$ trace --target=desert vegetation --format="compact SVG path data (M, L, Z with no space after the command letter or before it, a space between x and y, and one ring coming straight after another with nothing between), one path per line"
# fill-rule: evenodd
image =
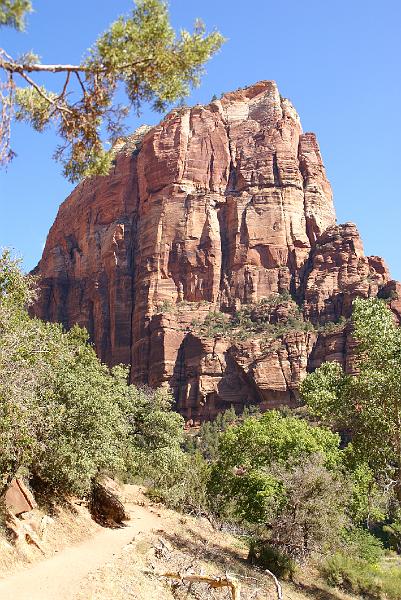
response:
M350 377L335 363L325 363L301 384L308 420L299 412L273 410L261 415L253 406L238 416L232 408L194 431L184 432L183 418L172 410L172 399L168 391L140 388L127 384L127 369L121 365L110 369L99 361L85 331L76 326L66 333L60 325L44 323L28 315L28 307L35 294L35 278L23 276L18 264L6 251L0 258L0 389L1 497L14 477L24 477L34 489L52 499L73 495L89 498L100 476L107 474L129 481L140 480L148 486L148 496L182 512L206 516L216 528L233 532L248 542L250 560L284 579L294 577L301 565L315 563L328 583L368 597L396 599L400 597L401 568L395 554L400 551L401 536L399 380L401 334L383 300L355 300L352 322L358 345L358 375Z
M305 404L304 411L271 411L263 415L248 409L244 415L236 415L232 409L219 416L214 422L203 424L197 433L188 435L185 446L203 477L184 479L180 483L180 500L176 502L174 488L156 491L170 505L180 509L184 489L187 496L186 506L195 512L206 512L218 527L231 529L249 540L249 558L283 577L292 577L300 564L315 563L328 583L353 593L376 598L399 598L401 571L396 555L400 547L400 414L399 410L400 332L386 303L379 299L358 300L354 301L352 325L357 343L356 375L346 375L338 363L325 363L303 381L301 392ZM267 306L291 303L290 299L276 298L271 302L247 308L232 318L222 313L213 313L201 324L194 324L202 335L238 335L241 326L253 336L267 323L260 320ZM194 479L198 490L196 495L192 487Z
M336 322L330 322L322 324L314 323L304 316L302 307L287 293L277 293L268 298L264 298L257 302L242 305L240 309L229 312L224 312L211 308L203 320L194 319L191 324L192 330L198 335L208 337L222 337L240 342L256 338L260 340L261 346L265 346L291 332L299 332L332 333L343 329L348 322L343 316ZM175 307L171 304L161 306L161 312L171 312L179 310L179 304Z
M79 206L94 202L89 215L72 210L73 220L88 219L81 227L95 239L99 261L83 275L73 256L93 252L65 219L45 250L45 262L53 254L70 266L52 268L49 302L57 306L66 281L78 284L83 296L68 318L72 323L94 299L86 291L96 289L102 275L112 282L98 294L111 316L120 305L143 306L146 313L115 316L120 330L133 331L156 314L159 322L177 326L172 336L160 330L160 384L175 362L174 374L197 394L198 409L210 400L215 415L221 406L218 386L241 387L246 375L246 395L241 395L235 406L248 404L257 384L238 361L226 381L192 376L205 356L197 350L181 361L182 338L198 336L199 346L214 339L213 361L219 337L246 351L254 340L265 355L291 340L314 343L322 333L327 347L307 364L320 364L321 355L349 362L347 372L339 362L326 362L305 377L300 388L301 408L282 407L262 414L256 404L238 414L232 407L200 426L186 428L167 387L152 389L129 384L129 365L105 366L98 357L86 330L76 325L67 331L60 324L44 322L32 316L38 283L7 250L0 253L0 543L12 549L10 531L42 551L39 541L25 535L23 512L13 514L5 497L11 485L25 487L26 499L51 509L63 503L88 508L98 523L122 523L127 515L115 479L141 491L141 507L165 504L160 510L178 523L191 523L174 548L167 540L153 540L155 557L165 569L150 576L174 580L175 597L205 598L198 584L229 588L236 599L239 585L228 569L239 553L223 560L210 532L231 536L241 547L244 570L270 577L294 581L307 570L343 592L378 600L401 600L401 330L389 307L400 295L381 258L364 256L355 225L336 226L329 185L314 134L302 134L293 105L279 95L275 83L265 81L222 98L211 106L190 111L182 101L200 81L206 62L218 52L225 39L196 20L193 32L173 29L165 0L136 0L130 13L117 19L88 49L79 64L44 64L32 50L19 55L0 47L0 168L15 158L11 136L12 121L24 122L39 133L53 127L60 141L54 155L71 183L117 169L111 186L81 195ZM144 104L161 113L176 102L181 103L148 137L155 150L131 161L122 179L117 154L124 147L138 157L146 128L126 139L125 121ZM0 0L0 26L22 31L33 7L30 0ZM286 370L277 351L277 370L284 383L270 387L277 407L287 389L298 401L298 389L289 385L289 376L310 353L289 357ZM118 232L109 228L116 223L122 227L129 266L127 279L120 279ZM122 191L127 174L134 183L135 221ZM130 350L148 345L147 330L142 341L131 335L129 353L137 367L141 359ZM191 538L200 523L208 525L199 553ZM110 206L122 199L126 205L118 216L97 200L103 196ZM172 138L168 143L169 118L184 114ZM203 574L207 551L220 572ZM103 264L109 249L116 265L111 277ZM344 329L347 348L329 347ZM129 302L119 301L122 288L132 290ZM133 541L124 547L134 563ZM150 352L144 361L144 373L155 356ZM220 307L213 299L230 297ZM165 352L174 335L177 346ZM232 281L226 276L229 270L239 276ZM104 339L111 339L110 330L103 328ZM51 319L55 311L37 313Z

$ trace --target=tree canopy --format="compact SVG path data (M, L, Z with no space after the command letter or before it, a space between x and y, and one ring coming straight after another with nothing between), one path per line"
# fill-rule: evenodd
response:
M127 383L128 370L121 365L110 369L99 361L85 331L76 326L66 333L59 324L45 323L29 317L26 308L34 293L34 280L22 274L16 261L5 251L0 258L0 499L14 477L24 475L40 482L48 492L83 494L89 491L94 479L102 473L154 476L152 469L156 463L159 479L166 473L172 478L175 464L182 459L180 445L182 438L183 418L170 410L172 401L168 391L140 389Z
M356 299L353 306L353 314L354 336L357 342L356 375L346 375L338 363L326 363L305 379L301 388L303 397L314 414L339 430L350 432L354 449L362 461L365 459L375 474L389 485L394 486L399 503L401 500L401 331L386 303L382 300L371 298L366 300Z
M188 95L192 86L198 86L206 62L218 51L225 39L218 31L207 33L202 21L196 21L193 33L183 30L177 35L170 23L167 5L163 0L136 0L134 8L129 15L119 18L99 37L80 64L42 64L38 56L30 52L17 57L10 56L5 49L0 48L0 164L6 164L15 156L10 144L11 123L13 118L29 123L36 130L42 132L50 125L55 127L61 140L54 157L62 162L65 176L74 182L88 175L108 173L113 157L113 150L105 144L105 137L111 145L125 132L125 119L132 110L139 111L143 102L151 102L155 111L164 111L169 104ZM25 16L33 9L30 0L0 0L0 25L22 30L25 25ZM42 73L60 73L65 76L59 91L50 90L37 83L36 76ZM116 94L122 88L125 92L126 103L122 105L116 101Z
M342 457L339 447L340 439L338 435L324 428L311 426L304 420L293 417L285 417L273 409L260 417L247 417L242 424L230 426L220 437L218 458L212 467L209 488L209 493L215 508L223 517L237 519L248 524L262 536L294 558L304 557L337 533L345 519L344 506L348 488L344 483L340 469Z

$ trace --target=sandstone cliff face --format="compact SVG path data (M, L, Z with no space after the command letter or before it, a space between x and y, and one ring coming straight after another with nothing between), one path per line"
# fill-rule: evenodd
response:
M209 418L232 404L238 407L257 402L266 408L282 403L296 404L298 384L307 370L330 358L347 363L351 341L347 327L338 327L331 331L319 331L318 326L349 317L353 297L394 293L394 312L401 310L396 301L397 289L380 257L366 257L355 225L336 225L331 191L314 134L302 132L299 117L289 101L281 98L274 82L265 81L226 95L206 106L172 111L156 128L142 128L119 147L113 171L108 177L92 178L81 183L61 206L36 272L41 276L41 296L33 311L42 319L62 321L67 328L76 322L87 327L100 357L109 364L130 363L132 382L173 387L178 409L189 419ZM289 294L302 307L303 317L317 327L286 328L267 345L258 338L237 340L235 330L229 336L218 333L204 336L195 326L217 310L229 314L240 308ZM276 321L289 319L276 311Z

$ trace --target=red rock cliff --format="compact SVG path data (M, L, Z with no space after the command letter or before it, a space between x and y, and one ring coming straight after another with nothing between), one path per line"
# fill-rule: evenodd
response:
M68 328L76 322L87 327L101 359L111 364L122 363L131 364L131 381L155 386L169 384L174 391L178 409L188 418L208 418L227 406L259 402L265 408L281 403L296 403L298 384L308 368L313 368L326 359L337 359L347 364L352 346L347 326L321 327L349 315L354 296L368 296L396 289L381 258L365 256L355 224L336 225L331 191L314 133L302 133L299 117L289 101L281 97L274 82L264 81L242 90L230 93L207 105L173 111L155 128L141 128L118 148L113 171L106 177L91 178L81 183L60 207L36 272L41 275L41 296L33 311L42 319L60 321ZM271 299L274 305L262 318L269 320L269 333L241 339L235 327L229 335L195 326L218 310L228 315L242 307L260 307ZM289 315L298 302L296 320Z

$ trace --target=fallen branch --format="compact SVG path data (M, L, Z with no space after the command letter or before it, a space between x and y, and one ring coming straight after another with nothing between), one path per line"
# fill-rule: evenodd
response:
M240 582L235 578L228 575L224 577L211 577L193 574L185 575L178 572L167 572L161 576L163 577L178 580L184 583L186 582L190 583L199 582L207 583L210 587L215 589L225 587L229 588L232 596L232 600L240 600Z
M279 600L283 600L282 586L281 585L277 578L272 572L267 569L265 569L265 573L272 578L275 584L277 595L277 599Z

